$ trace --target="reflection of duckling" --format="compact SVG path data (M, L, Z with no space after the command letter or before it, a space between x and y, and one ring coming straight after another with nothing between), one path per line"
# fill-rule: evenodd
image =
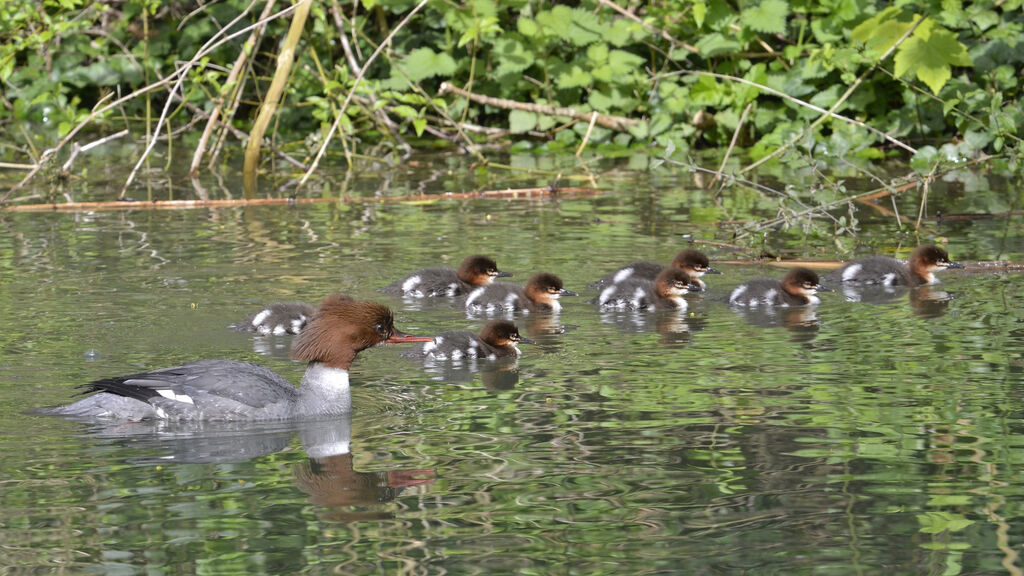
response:
M924 285L910 291L909 302L915 314L925 318L934 318L939 317L945 314L950 302L954 298L949 293L929 285Z
M934 272L952 268L964 268L961 264L950 261L947 251L932 245L918 247L912 254L907 263L890 257L878 256L869 257L851 262L828 275L827 281L831 283L846 283L862 285L875 285L892 286L896 285L915 286L937 282Z
M477 255L465 258L458 270L445 267L437 267L421 269L377 291L402 296L419 298L428 297L452 297L468 293L475 288L491 284L495 278L512 276L512 274L499 270L495 261L487 256Z
M512 311L537 312L557 312L562 308L558 300L563 295L577 295L576 293L563 288L562 280L557 276L547 273L539 273L530 278L524 287L509 283L496 283L478 288L470 293L466 301L466 309L470 312L489 312Z
M793 267L781 281L773 278L755 278L735 288L730 295L729 303L735 306L757 307L762 306L774 307L801 306L812 304L818 304L821 300L815 295L819 291L828 291L820 284L818 275L812 270L802 267Z
M637 261L622 267L616 271L589 285L590 288L601 289L628 279L645 279L653 282L657 276L666 267L651 261ZM707 287L701 279L704 274L722 274L717 270L711 267L708 257L700 251L692 249L687 249L678 253L669 268L675 268L686 272L694 284L698 286L700 291Z
M630 278L609 286L602 291L598 298L589 302L598 304L602 308L629 309L637 310L646 309L667 309L686 310L687 304L684 295L701 290L699 286L692 282L690 277L685 271L674 268L664 268L653 282L642 278Z

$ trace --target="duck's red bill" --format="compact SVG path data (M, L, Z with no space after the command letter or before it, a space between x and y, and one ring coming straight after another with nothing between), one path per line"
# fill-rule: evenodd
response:
M434 337L424 336L417 336L401 332L396 330L390 338L386 342L391 344L408 343L415 343L432 342Z

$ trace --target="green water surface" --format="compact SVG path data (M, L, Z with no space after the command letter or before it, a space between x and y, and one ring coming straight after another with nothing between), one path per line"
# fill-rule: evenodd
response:
M742 315L722 302L732 287L755 275L782 276L779 267L714 263L725 274L707 277L709 292L692 300L686 315L602 314L585 302L597 294L585 284L638 257L665 262L693 240L716 261L739 258L718 221L775 216L775 203L743 190L716 199L682 175L653 177L626 168L609 177L620 193L557 199L328 204L207 210L20 214L0 213L0 568L3 573L406 574L1021 574L1024 527L1024 321L1021 277L999 272L944 274L942 285L869 305L826 293L817 309L774 315ZM477 251L491 255L520 282L536 271L553 271L582 296L564 299L560 316L516 318L525 334L536 339L515 366L425 367L393 345L365 351L352 368L355 412L331 423L185 426L144 423L80 423L32 415L27 410L74 400L75 386L93 379L205 358L242 359L264 364L297 383L304 367L287 360L288 337L253 338L225 327L272 300L318 300L334 290L386 303L395 310L398 328L420 334L483 326L449 300L406 302L374 291L419 266L450 265ZM1024 259L1022 219L930 221L920 238L897 230L892 219L861 208L864 251L938 241L961 260ZM933 190L928 209L958 213L1013 206L1021 192L998 188L975 195L954 183ZM769 247L799 257L835 258L834 243L796 230L770 236ZM311 458L322 445L351 448ZM917 200L908 197L899 208L916 216Z

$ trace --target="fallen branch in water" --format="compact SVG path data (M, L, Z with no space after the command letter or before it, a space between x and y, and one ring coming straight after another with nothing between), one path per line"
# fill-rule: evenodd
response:
M108 201L84 202L44 203L9 206L0 206L0 212L84 212L130 210L170 210L285 205L332 203L354 204L367 203L428 203L457 200L492 199L529 199L539 197L571 196L578 197L600 195L610 191L590 188L565 188L542 187L536 188L513 189L473 192L433 194L414 194L395 196L376 196L372 197L346 196L338 198L269 198L206 200Z

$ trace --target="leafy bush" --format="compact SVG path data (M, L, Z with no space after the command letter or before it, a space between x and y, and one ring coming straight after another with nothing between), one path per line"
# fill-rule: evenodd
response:
M841 155L878 156L901 147L964 157L1018 147L1017 127L1022 123L1019 78L1024 30L1020 0L962 3L949 0L889 3L860 0L760 0L738 4L717 0L672 0L608 3L584 0L572 5L530 0L468 0L462 4L431 2L397 34L380 59L373 62L340 124L348 141L428 144L435 138L490 138L497 127L510 139L549 149L579 145L584 137L593 145L618 146L661 144L683 153L697 147L725 147L734 136L757 157L790 142ZM0 5L0 77L5 87L0 115L6 142L20 144L22 150L50 147L98 105L168 76L249 6L246 0L228 0L203 6L172 0L131 0L101 4L77 0L10 0ZM360 66L417 3L409 0L364 0L358 3L315 2L277 123L277 139L313 147L322 141L356 79L340 40L339 23ZM230 96L228 74L248 35L244 34L208 53L189 71L182 95L195 109L173 102L172 123L184 125L201 111L210 112ZM251 72L242 76L240 106L230 122L245 131L274 71L278 39L286 35L287 21L271 20L263 42L253 55ZM164 105L170 85L126 102L93 121L98 128L136 124ZM633 120L622 129L590 124L585 119L594 113ZM442 82L492 100L470 102L458 95L438 96ZM816 122L831 107L836 114L871 127L876 133L837 118ZM254 23L259 6L231 30Z

